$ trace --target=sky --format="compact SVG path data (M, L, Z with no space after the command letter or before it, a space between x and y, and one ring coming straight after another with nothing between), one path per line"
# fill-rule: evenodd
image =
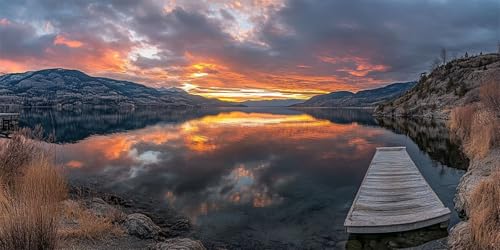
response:
M230 101L297 98L305 99L315 95L341 90L357 91L385 85L394 82L415 80L421 72L428 71L442 48L446 49L449 58L484 52L494 52L500 39L500 0L352 0L348 1L318 0L158 0L91 0L87 1L31 0L0 0L0 72L9 73L50 68L67 68L81 70L91 75L134 81L153 87L179 87L193 94Z

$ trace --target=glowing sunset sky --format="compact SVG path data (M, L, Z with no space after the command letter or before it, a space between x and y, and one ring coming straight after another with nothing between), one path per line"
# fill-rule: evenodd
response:
M367 0L341 1L317 0L292 1L280 0L192 0L152 0L148 1L120 0L61 1L57 0L0 0L0 72L7 73L58 67L78 69L92 75L129 80L155 87L181 87L191 93L228 100L307 98L313 95L339 90L355 91L397 81L415 80L420 72L427 71L442 47L447 48L449 57L466 53L493 52L500 37L500 2L496 0L423 0L405 1L383 0L379 1Z

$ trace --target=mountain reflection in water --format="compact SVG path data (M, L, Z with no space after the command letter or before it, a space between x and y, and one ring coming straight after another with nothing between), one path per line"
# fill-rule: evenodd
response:
M86 112L50 111L24 112L21 119L29 127L41 122L48 131L54 131L57 139L56 149L58 162L65 166L72 181L79 182L98 180L100 188L140 199L157 201L158 206L166 205L174 208L191 219L196 234L209 247L222 246L230 248L343 248L349 239L343 228L343 221L374 153L376 147L404 145L426 179L447 206L453 209L453 198L456 186L463 171L447 166L464 161L456 155L456 147L448 140L426 140L423 147L415 144L410 133L401 130L410 126L396 127L398 122L378 121L366 110L326 109L321 110L247 109L236 110L177 110L121 112ZM418 144L426 129L416 123L419 133L415 140ZM459 219L454 212L451 222L452 226ZM433 235L438 238L444 237L442 232ZM439 154L432 153L440 147ZM452 146L455 150L447 151Z

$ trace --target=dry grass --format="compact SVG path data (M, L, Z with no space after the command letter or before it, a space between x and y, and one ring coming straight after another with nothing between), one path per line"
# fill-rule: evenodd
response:
M491 174L487 179L478 184L471 196L471 200L474 205L471 209L469 221L471 226L471 230L473 245L479 249L493 249L500 246L500 163L496 167L496 171Z
M473 116L477 110L477 105L467 105L469 106L459 107L453 109L450 115L449 126L451 130L455 132L455 133L461 140L465 140L469 138L471 132L472 122Z
M471 158L480 158L485 156L493 148L500 146L500 88L497 82L492 81L480 87L480 103L472 104L462 107L458 107L453 110L450 115L449 126L452 131L462 140L465 153Z
M495 80L491 80L480 88L480 97L481 101L486 108L497 114L500 114L500 81Z
M500 141L500 137L499 133L500 129L500 122L497 118L494 113L488 110L478 110L473 114L471 123L469 136L465 142L464 146L465 152L469 157L474 158L481 158L485 156L489 153L491 149L498 146Z
M41 142L38 140L33 140L30 138L41 138L42 130L40 129L33 130L23 129L14 134L10 140L7 140L0 144L0 177L4 180L5 184L9 185L21 174L24 168L36 159L42 157L48 153L42 149Z
M89 240L97 240L111 236L119 236L124 234L124 232L121 228L113 223L113 218L107 217L99 217L92 212L85 208L80 204L74 201L67 201L64 206L63 215L66 226L62 227L59 233L62 238L67 238Z
M498 82L492 81L480 87L480 102L463 107L454 108L450 116L449 127L462 141L464 152L472 159L478 159L483 157L490 153L492 149L500 147L500 90ZM474 190L470 198L470 207L468 212L470 227L469 229L471 237L464 242L467 249L498 249L500 242L500 163L493 163L497 165L492 166L493 171L490 176L481 181Z
M50 162L47 157L41 157L27 164L19 176L14 176L15 181L11 181L10 184L2 184L0 190L0 249L54 249L57 245L57 231L59 216L59 202L65 198L67 193L66 185L64 179L58 171Z
M93 240L99 239L111 235L120 235L124 232L120 227L113 224L113 220L118 218L118 215L110 215L106 217L99 217L75 202L69 206L61 201L66 200L68 192L65 179L54 164L54 155L40 139L43 132L40 128L33 131L22 130L13 135L11 139L0 141L0 249L54 249L60 244L59 240L71 238ZM63 223L69 221L73 223Z

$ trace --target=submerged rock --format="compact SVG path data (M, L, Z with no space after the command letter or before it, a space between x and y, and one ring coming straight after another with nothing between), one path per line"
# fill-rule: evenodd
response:
M175 238L167 240L164 242L158 243L151 249L158 250L206 250L206 249L200 241L187 238Z
M157 237L161 231L160 227L155 224L149 217L143 214L138 213L134 213L127 216L124 225L128 233L128 234L136 236L142 239L148 239Z

